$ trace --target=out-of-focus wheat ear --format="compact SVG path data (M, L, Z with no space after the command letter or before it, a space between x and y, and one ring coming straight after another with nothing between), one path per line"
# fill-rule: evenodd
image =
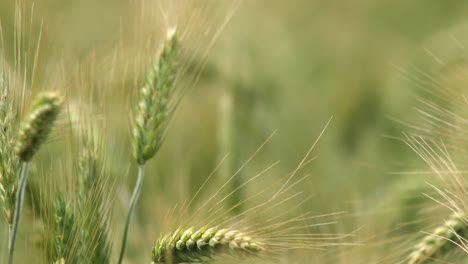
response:
M178 52L177 34L175 28L169 31L163 44L159 51L156 61L151 67L146 77L146 80L140 92L139 102L134 120L133 137L133 155L138 164L143 164L154 156L161 146L163 139L163 135L167 124L170 108L170 97L174 89L174 85L177 74L177 56Z
M66 264L65 260L66 259L63 258L59 259L53 262L55 263L52 264Z
M222 229L215 227L210 228L205 227L198 229L190 228L185 230L179 229L174 232L168 234L157 240L156 244L152 250L152 263L180 263L203 262L214 259L218 254L227 254L235 256L256 256L265 249L260 242L242 232L236 230Z
M11 230L13 219L18 179L20 174L21 164L15 156L15 143L18 125L17 124L17 113L13 106L13 98L11 98L7 81L3 74L1 67L0 70L0 198L5 216Z
M468 226L465 222L466 216L465 214L455 213L441 226L435 229L432 233L428 234L415 246L414 250L410 253L408 263L411 264L420 264L429 262L435 258L442 256L458 246L460 239L465 237L468 233Z
M23 124L20 130L16 148L16 152L20 160L24 162L29 162L34 155L47 138L61 109L62 99L57 93L53 92L40 94L35 100L32 112L28 115L27 119Z
M85 260L90 263L110 263L110 246L108 240L108 236L106 224L108 220L103 208L106 206L103 202L104 191L103 186L104 182L101 176L100 158L99 150L90 135L85 135L84 146L80 157L78 161L77 176L77 201L78 211L82 218L81 223L78 230L80 243L80 259Z
M171 28L168 32L163 44L160 49L155 63L152 66L147 75L145 83L140 92L140 99L134 120L133 137L133 154L134 158L139 165L137 182L134 188L130 203L124 230L118 264L122 263L125 250L129 225L132 214L140 193L144 177L144 164L156 154L162 144L165 130L169 120L170 110L170 101L177 75L177 61L178 47L177 32L175 28Z
M13 258L16 235L20 217L24 195L24 191L26 186L29 169L29 162L37 151L47 138L61 109L62 99L57 93L51 92L41 94L37 97L30 113L20 129L15 149L17 156L22 163L21 176L20 176L18 189L16 197L13 220L11 231L11 235L9 239L9 263L13 263Z
M66 199L64 193L59 193L56 199L53 210L54 210L54 250L53 249L54 254L53 259L55 259L55 263L61 263L61 261L65 262L66 258L70 256L71 244L73 243L72 239L73 229L75 217L73 209L70 204Z

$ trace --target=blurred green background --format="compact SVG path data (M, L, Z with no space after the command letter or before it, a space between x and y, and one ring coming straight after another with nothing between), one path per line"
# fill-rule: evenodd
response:
M397 220L384 218L387 222L397 221L407 211L392 209L397 195L415 187L424 189L426 178L392 172L408 171L417 168L418 158L404 143L389 137L400 137L409 127L391 119L417 123L420 118L414 108L418 105L417 98L425 93L420 87L430 87L454 64L464 60L468 25L468 1L420 0L410 1L380 0L331 1L327 0L244 0L208 54L197 84L186 91L169 129L165 144L150 166L132 227L134 231L128 249L128 261L139 263L148 259L149 249L142 256L141 247L149 248L160 231L161 213L193 195L223 156L231 153L221 170L219 182L223 182L222 174L231 175L273 132L277 131L265 148L241 174L238 181L245 181L253 174L277 160L282 162L270 172L272 182L294 169L314 142L329 119L334 118L313 153L317 158L306 170L311 175L299 189L314 196L305 206L316 214L347 210L358 219L363 215L366 220L344 220L343 231L355 228L375 217L363 212L373 211L391 214ZM31 35L36 36L42 20L43 30L37 89L46 89L56 70L71 71L79 64L85 64L95 52L101 58L95 66L99 71L106 71L113 62L108 50L119 44L123 28L132 28L128 11L132 1L114 0L91 1L43 0L34 3L34 15ZM129 118L122 118L135 108L131 104L138 87L126 87L123 92L106 90L106 120L117 120L117 125L109 127L108 140L122 145L108 147L114 156L116 167L112 174L117 181L118 196L115 203L115 241L119 241L122 215L136 174L129 152ZM14 0L0 0L0 15L9 62L13 62ZM221 22L208 16L195 30L206 27L221 28ZM215 12L222 17L230 10L227 1L218 1ZM419 190L409 191L411 199L421 196ZM208 35L202 42L207 45L213 37ZM193 61L197 67L201 61ZM30 8L31 2L24 2Z

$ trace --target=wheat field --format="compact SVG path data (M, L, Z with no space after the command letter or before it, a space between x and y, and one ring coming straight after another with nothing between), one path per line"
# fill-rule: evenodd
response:
M466 96L468 76L468 4L464 1L411 1L241 0L116 0L112 1L0 0L0 205L0 263L412 263L464 263L468 261L468 197L466 164L468 160L468 100Z

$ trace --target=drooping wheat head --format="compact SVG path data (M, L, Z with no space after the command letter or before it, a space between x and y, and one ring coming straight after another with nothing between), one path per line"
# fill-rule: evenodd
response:
M22 162L21 175L19 181L18 190L16 196L14 212L9 241L9 263L12 264L15 245L16 236L24 197L24 193L26 186L29 173L29 162L41 145L47 138L60 111L62 100L60 96L56 93L44 93L37 97L33 106L33 109L22 126L20 130L16 144L15 150L18 157Z
M28 115L27 119L23 124L20 130L16 147L16 153L22 162L29 162L41 145L46 140L61 109L62 99L58 93L52 92L41 94L37 97L33 105L31 113Z

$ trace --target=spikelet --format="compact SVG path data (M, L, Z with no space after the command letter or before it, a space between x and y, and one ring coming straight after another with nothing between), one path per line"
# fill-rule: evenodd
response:
M29 162L39 148L42 143L46 140L48 135L52 128L54 122L60 111L62 99L57 93L50 92L42 94L37 97L33 106L33 109L24 123L20 131L18 141L16 147L16 152L21 161Z
M135 159L139 164L143 164L154 156L162 144L163 136L166 126L170 109L169 103L177 73L177 34L175 29L171 29L168 33L164 42L159 52L156 63L152 67L147 75L145 83L140 93L140 99L135 120L135 126L133 130L133 155Z
M460 214L453 214L443 225L435 229L432 233L425 236L420 243L418 243L413 251L410 253L408 264L418 264L425 263L432 258L443 255L455 247L454 242L459 241L460 237L465 237L468 233L468 225L464 221L466 215Z
M222 253L240 255L255 255L264 249L261 242L255 240L245 233L235 230L221 229L217 227L208 228L204 227L197 229L192 227L185 230L180 229L166 235L158 240L152 251L152 259L153 263L171 263L202 262L212 259L214 255Z

